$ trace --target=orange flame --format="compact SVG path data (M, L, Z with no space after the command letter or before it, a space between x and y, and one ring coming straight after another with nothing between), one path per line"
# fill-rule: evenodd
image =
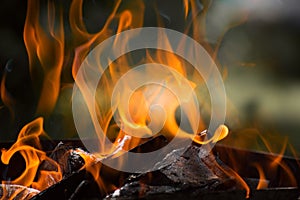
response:
M75 78L80 65L89 52L91 48L111 36L122 31L143 26L144 14L145 5L140 1L133 1L127 4L121 5L122 0L117 0L111 13L102 29L95 33L90 33L87 29L84 21L83 12L83 0L77 0L71 2L69 13L69 23L71 32L72 40L67 43L65 41L63 14L62 5L49 2L47 6L48 9L45 16L40 13L41 6L38 1L30 0L28 2L27 15L24 30L24 41L28 52L31 76L34 81L39 98L36 112L45 116L49 115L55 106L61 90L61 82L64 64L72 63L72 75ZM185 77L192 77L194 80L189 83L195 87L204 83L200 75L195 71L184 61L177 56L167 52L157 51L154 54L147 51L146 56L142 62L156 62L171 66L179 73ZM130 56L123 56L110 66L108 72L102 79L99 84L104 90L108 97L103 97L98 101L106 102L108 101L114 85L121 75L131 68ZM113 111L106 108L99 108L98 113L98 119L94 123L100 122L101 126L108 137L113 136L113 139L125 137L121 130L119 135L110 130L109 125L112 119ZM204 34L202 31L204 27L199 28L196 21L200 20L197 15L200 11L196 2L192 1L184 1L185 16L191 13L192 19L188 29L197 24L198 27L194 29L193 36L196 39L200 39ZM149 120L146 112L141 109L145 104L152 101L148 99L138 105L134 102L130 103L131 113L134 116L136 124L142 123L144 126ZM178 125L174 119L169 118L168 122L165 126L168 132L174 133ZM84 94L88 85L83 80L76 83ZM132 137L129 149L139 144L142 140ZM71 62L65 55L71 54L65 50L72 50L75 49L74 59ZM174 103L169 115L174 116L178 103ZM199 132L205 129L204 121L200 121L198 128ZM217 141L214 137L209 141L205 141L205 143ZM47 22L47 26L41 23L41 18ZM152 99L158 97L158 94L153 94ZM167 41L162 41L164 43L170 46ZM114 25L117 27L115 31L113 29ZM208 7L205 3L204 10ZM204 99L202 106L206 104ZM190 110L191 114L196 111ZM204 143L203 141L196 141L200 143ZM125 46L117 48L127 48ZM158 117L157 121L161 120ZM200 97L201 93L197 95Z
M268 187L268 181L267 183L266 178L263 170L261 166L257 163L254 164L258 171L259 175L259 182L256 188L257 189L263 189Z
M287 138L279 135L274 131L269 134L265 133L262 135L258 130L254 129L247 129L233 134L222 142L226 145L234 146L243 149L253 149L258 150L269 153L266 157L266 159L258 163L254 161L249 160L249 165L254 166L258 172L259 177L259 181L256 187L258 189L268 188L268 180L274 178L273 176L277 176L277 180L276 184L279 186L297 187L297 180L293 172L293 168L286 163L283 159L285 154L287 150L287 146L288 142ZM233 169L237 172L243 171L244 165L240 163L239 159L236 157L247 157L249 156L246 151L244 156L240 151L241 155L237 155L232 150L227 152L221 152L228 154L227 161ZM294 149L290 145L290 150L294 153L293 157L297 159L297 156ZM300 166L298 161L298 167Z
M24 42L28 52L30 69L32 78L35 82L35 85L39 99L37 109L37 114L49 115L53 109L56 103L60 90L61 73L64 60L64 33L61 8L57 11L53 2L49 1L46 19L48 23L47 27L43 27L40 22L40 17L45 17L40 14L40 10L39 1L28 0L27 15L24 28Z
M81 64L92 48L109 37L126 30L143 26L145 5L140 0L132 0L123 5L121 0L116 0L112 11L102 29L95 33L91 33L87 30L83 15L83 0L75 0L71 2L69 13L69 20L71 40L67 42L64 30L63 11L60 3L58 7L50 0L48 4L47 17L40 13L40 2L36 0L29 0L24 30L24 40L28 54L31 74L38 98L38 103L36 113L47 117L55 107L63 85L62 79L69 73L67 65L71 65L72 75L74 80ZM20 132L16 143L8 150L2 150L1 159L4 164L8 164L13 155L17 152L21 154L25 161L26 169L19 177L12 181L3 183L19 184L33 187L42 190L62 179L61 169L58 164L49 158L41 149L39 137L45 135L43 128L43 118L38 118L24 127ZM117 129L115 124L111 125L114 113L122 109L117 110L117 106L109 110L111 95L114 86L121 76L133 67L133 62L130 55L124 55L111 64L100 81L99 86L107 96L96 97L97 102L108 106L103 108L98 108L97 119L93 119L95 123L99 123L109 139L113 141L115 146L127 151L132 149L146 140L127 135L124 131ZM172 116L167 119L161 134L164 134L170 141L179 128L176 119L176 113L179 103L174 97L164 98L167 92L161 89L150 86L142 88L134 93L129 102L129 108L134 124L124 124L131 127L140 126L146 126L149 122L149 111L147 106L157 98L167 105L168 115ZM158 50L154 52L148 49L139 63L160 63L171 67L181 75L190 80L190 85L196 92L203 110L210 110L209 102L202 98L202 94L200 90L204 88L204 82L199 74L184 60L178 56L171 53ZM215 58L223 36L219 38L218 45L214 48L205 42L205 19L209 6L209 1L203 1L203 8L199 16L199 6L196 1L183 0L184 16L187 21L185 33L191 32L192 37L203 45L210 54ZM103 166L94 164L97 159L82 152L78 152L85 161L85 168L93 175L99 186L104 191L115 189L113 185L108 185L99 177ZM206 140L199 136L189 135L182 131L181 137L187 137L200 144L215 143L225 138L228 134L228 128L224 125L220 125L212 138ZM279 167L284 168L292 185L296 185L296 180L288 166L281 162L286 146L286 142L280 153L269 165L272 169ZM5 88L5 74L1 83L1 98L6 106L12 110L12 102ZM223 171L234 176L249 193L249 188L242 178L238 175L238 161L234 159L230 161L236 164L236 171ZM38 171L39 166L45 160L57 168L53 171ZM258 185L258 189L266 187L262 181L265 177L265 170L262 166L256 165L261 180ZM83 94L88 91L88 84L83 79L76 82ZM200 133L205 129L205 122L200 120L198 127L190 127ZM194 109L186 110L186 114L192 116L197 108L195 105ZM170 46L169 41L161 39L162 43ZM40 23L43 16L48 25ZM267 148L273 153L267 142L263 140ZM99 141L102 145L105 150L104 141ZM161 118L153 119L160 123ZM126 49L126 45L117 48ZM150 94L146 98L145 93ZM90 99L84 99L87 103ZM177 80L166 80L172 82ZM163 25L160 21L158 25ZM74 54L74 59L70 55ZM125 89L130 88L125 85ZM193 121L192 117L188 120ZM120 114L122 119L122 112Z
M82 62L90 51L91 48L111 36L122 31L143 26L145 6L142 1L132 1L125 5L121 5L122 0L117 0L111 13L103 27L99 32L93 33L89 33L83 20L83 0L78 0L72 1L69 12L69 23L71 32L72 40L66 44L65 39L62 9L60 5L57 9L52 2L48 2L48 8L46 20L48 22L47 26L42 25L40 18L44 16L39 13L40 5L38 1L30 0L28 2L27 15L24 30L24 39L29 57L31 75L37 86L36 90L39 97L37 109L37 114L49 115L54 107L58 98L61 88L61 78L63 71L64 63L72 63L72 74L75 79L78 70ZM168 116L166 123L162 131L168 139L172 138L178 130L178 125L175 118L179 102L172 97L165 98L166 92L160 89L155 89L150 86L134 93L129 103L130 112L135 124L125 124L134 127L134 125L145 126L149 123L149 112L147 106L155 99L159 99L167 106ZM158 50L154 53L147 50L146 55L141 62L149 62L160 63L168 66L172 66L178 73L187 78L191 78L190 84L196 90L199 85L203 85L204 82L201 77L186 61L171 53ZM107 108L99 108L98 113L98 119L94 119L94 123L100 123L109 138L114 141L116 146L128 151L146 140L127 135L121 129L118 133L114 127L110 125L114 110L109 109L109 102ZM130 56L125 55L119 58L116 62L112 63L108 70L102 78L99 85L104 90L108 97L96 97L97 102L101 101L101 103L109 101L113 87L122 74L126 73L130 69L132 65ZM208 48L211 48L204 42L205 28L203 18L198 18L199 6L195 1L190 1L184 0L184 14L186 19L191 15L191 23L187 24L187 33L191 27L196 26L193 30L193 37L203 44ZM35 157L37 153L42 159L46 159L46 155L38 150L27 147L29 152L33 151L32 160L26 159L26 176L30 175L31 179L19 177L15 182L28 186L44 185L41 178L37 183L33 183L34 175L41 160ZM204 140L195 136L186 134L185 131L181 131L181 137L188 137L198 143L202 144L206 144L210 142L216 142L226 137L228 133L228 128L222 124L216 131L215 136L208 140ZM98 181L100 168L88 167L87 166L93 166L87 156L81 155L85 160L87 169L88 168ZM78 80L77 84L83 93L87 92L88 84L83 80ZM65 54L69 54L66 50L75 49L73 61L66 60ZM190 127L194 130L201 132L205 127L205 123L201 120L197 127ZM195 107L185 111L191 121L193 114L199 108ZM8 162L11 155L6 153L3 158L3 162ZM59 178L59 171L50 176ZM205 3L203 12L204 14L209 5ZM154 119L158 124L162 119L159 117ZM163 40L160 41L169 46L169 41ZM145 92L151 95L146 98L143 94ZM41 172L39 176L43 177L45 173ZM115 31L111 28L118 25ZM204 99L202 106L207 104ZM201 97L201 93L198 93L198 97ZM103 185L99 179L99 185ZM199 26L198 20L202 21ZM120 48L126 48L126 46L121 46ZM123 117L120 111L121 118Z
M83 165L81 169L85 169L87 171L91 174L98 185L100 190L102 194L108 194L108 193L117 189L118 188L111 183L106 182L108 181L103 180L101 176L102 164L99 159L99 158L80 149L76 149L75 152L79 154L83 159L85 164ZM113 172L109 171L110 175L113 176Z
M20 132L16 142L8 150L2 149L1 161L8 166L10 160L15 153L20 153L24 159L25 163L25 169L21 175L14 180L10 181L4 181L3 184L16 184L26 186L31 186L39 190L42 190L48 187L62 179L62 176L59 165L54 161L47 157L45 152L41 150L41 146L39 137L45 134L43 130L43 118L38 118L24 126ZM41 171L37 181L35 181L37 174L39 166L42 161L46 161L50 162L55 165L58 171Z

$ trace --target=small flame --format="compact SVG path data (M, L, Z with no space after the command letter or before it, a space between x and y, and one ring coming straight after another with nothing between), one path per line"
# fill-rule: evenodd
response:
M189 10L189 0L183 0L183 2L184 14L185 18L187 18Z
M6 70L1 80L0 89L0 96L3 103L9 110L12 117L13 120L15 116L14 111L15 113L14 109L15 101L7 90L5 85L6 83L7 72Z
M259 182L256 188L256 189L260 190L258 189L263 189L268 187L268 181L267 183L266 178L262 167L257 163L256 163L253 165L257 168L259 175Z
M193 141L199 144L207 144L211 142L216 143L221 140L227 137L227 136L229 132L228 127L225 125L220 125L215 132L213 136L213 137L208 140L202 138L206 138L201 136L203 135L199 134L201 135L196 135L193 139Z

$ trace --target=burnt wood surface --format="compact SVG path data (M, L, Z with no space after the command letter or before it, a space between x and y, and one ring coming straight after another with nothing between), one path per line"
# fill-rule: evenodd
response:
M176 195L181 194L188 194L190 198L194 198L201 197L203 193L207 193L207 191L219 191L242 190L243 188L239 182L235 179L234 175L230 173L230 169L223 164L220 160L216 160L214 156L211 153L205 152L205 147L201 147L194 144L186 149L178 149L173 151L166 156L163 161L159 162L156 167L158 170L153 171L136 176L132 176L128 179L126 184L117 191L116 191L105 199L125 199L148 198L153 199L156 195L156 199L159 195L170 194ZM222 169L226 168L226 172Z
M107 179L124 189L131 188L133 193L140 189L142 183L146 191L152 191L154 186L157 190L160 186L161 193L153 194L143 197L146 199L188 199L192 198L201 199L245 199L245 191L237 189L223 191L202 190L199 185L198 190L193 187L187 187L182 190L176 190L176 184L183 180L177 175L182 173L178 170L176 179L172 170L168 170L165 167L164 170L153 172L155 178L147 180L146 174L132 176L131 178L125 179L130 176L121 172L111 177L106 174L102 174ZM102 199L106 194L100 192L97 185L89 173L84 170L68 173L63 180L33 197L34 200L43 199ZM219 159L235 170L235 163L239 164L237 172L244 178L258 179L258 174L254 166L249 165L249 162L258 162L264 169L268 169L269 164L277 155L259 152L243 150L221 145L216 145L213 150L214 155L216 155L216 160L220 163ZM250 199L282 199L286 200L291 199L297 199L299 196L299 190L296 188L290 188L288 184L284 179L285 175L284 169L278 168L275 174L271 171L266 170L266 178L269 182L269 188L261 190L251 190ZM11 161L9 166L0 164L1 180L11 179L22 171L22 167L23 159L17 155ZM289 157L282 157L281 161L289 168L299 185L300 175L299 160ZM43 141L43 146L48 151L51 156L50 150L55 148L59 142L57 141ZM81 141L77 140L68 140L63 143L70 144L74 147L80 147L84 148ZM12 143L2 143L1 147L9 148ZM141 148L146 148L146 143L132 151L141 151ZM132 199L133 196L128 195L119 199ZM165 141L161 137L158 143L163 146ZM189 181L187 185L191 186L194 181ZM124 181L117 183L121 176ZM189 175L185 177L190 179L194 175ZM114 195L121 192L122 189L115 192ZM19 166L19 170L11 166ZM232 184L230 177L227 181ZM112 170L105 166L102 168ZM155 186L154 182L160 183ZM148 183L152 181L152 186ZM167 187L163 187L164 183ZM73 168L76 171L76 167Z

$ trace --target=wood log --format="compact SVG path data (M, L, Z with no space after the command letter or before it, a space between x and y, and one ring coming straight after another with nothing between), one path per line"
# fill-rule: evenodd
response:
M157 164L156 168L160 170L155 170L155 171L132 176L128 179L125 185L110 195L105 198L108 199L126 199L147 198L151 199L161 195L173 195L175 196L181 194L189 195L189 197L198 198L202 195L214 191L219 191L242 190L243 188L233 175L229 173L225 173L223 169L229 170L229 168L219 160L214 157L212 153L204 154L205 148L192 144L184 153L183 149L178 149L173 151L165 157L165 159ZM242 192L244 199L246 196L245 192Z

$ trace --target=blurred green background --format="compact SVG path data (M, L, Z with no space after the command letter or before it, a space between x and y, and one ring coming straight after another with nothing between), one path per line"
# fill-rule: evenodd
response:
M300 50L300 3L297 1L244 1L233 0L229 1L214 1L209 10L207 18L207 32L208 40L212 43L216 42L223 35L218 54L218 58L223 67L227 69L225 83L228 99L227 123L237 138L239 134L254 134L258 132L269 141L271 145L280 147L284 142L284 138L287 137L289 141L299 152L300 148ZM243 130L252 128L256 130L246 131ZM249 135L245 138L250 138Z

